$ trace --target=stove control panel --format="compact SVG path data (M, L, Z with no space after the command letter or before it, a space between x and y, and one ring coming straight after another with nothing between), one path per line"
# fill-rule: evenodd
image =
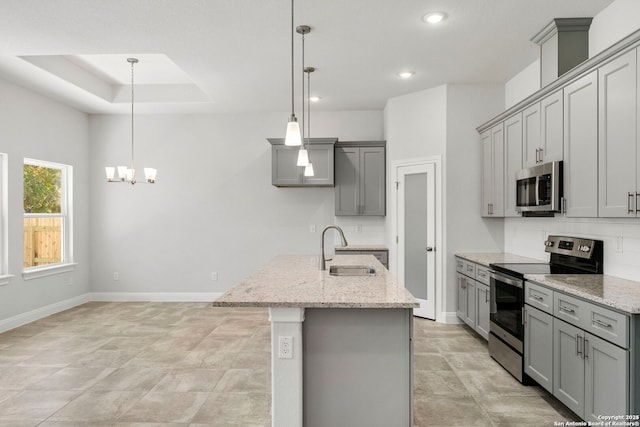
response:
M568 255L580 258L590 258L593 252L593 248L595 247L595 240L572 237L558 236L549 236L544 243L546 252L565 255Z

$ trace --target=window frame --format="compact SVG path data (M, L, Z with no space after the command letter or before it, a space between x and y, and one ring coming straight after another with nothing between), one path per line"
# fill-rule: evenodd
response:
M38 160L24 157L23 168L24 171L24 165L31 165L61 170L61 190L60 213L52 214L48 214L28 213L23 211L23 223L25 218L61 218L61 261L58 263L47 264L42 266L24 267L22 272L24 280L28 280L71 271L75 268L75 264L73 256L73 167L69 165L47 161ZM24 252L24 240L22 247ZM23 183L23 193L24 191L24 181Z
M8 243L8 180L7 176L8 170L8 155L5 153L0 153L0 286L8 285L12 276L14 275L9 274L8 253L9 248Z

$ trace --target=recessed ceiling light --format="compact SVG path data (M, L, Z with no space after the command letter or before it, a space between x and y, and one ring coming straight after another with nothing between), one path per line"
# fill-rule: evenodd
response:
M412 71L404 71L398 73L398 76L404 79L408 79L412 77L415 73Z
M440 23L442 21L446 18L446 14L442 12L431 12L433 13L428 13L424 15L422 19L425 23L434 24Z
M308 99L312 102L317 102L322 98L317 96L316 96L312 96Z

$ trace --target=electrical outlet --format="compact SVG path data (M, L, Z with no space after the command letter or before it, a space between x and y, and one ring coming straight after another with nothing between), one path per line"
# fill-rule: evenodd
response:
M218 279L218 272L212 272L211 275L211 280L213 281L217 281Z
M316 231L316 226L317 225L313 224L309 226L309 230L311 233L315 233Z
M623 236L617 236L616 241L616 253L623 253Z
M356 227L356 231L357 233L361 233L362 231L362 224L357 224Z
M279 341L278 358L283 359L293 359L293 336L279 336Z
M114 272L113 275L113 279L114 281L118 281L119 279L119 274L118 272Z

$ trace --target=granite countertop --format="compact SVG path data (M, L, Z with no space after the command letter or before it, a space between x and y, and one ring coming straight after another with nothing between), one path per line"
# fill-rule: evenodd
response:
M415 308L419 306L418 302L395 277L388 272L373 255L335 255L332 261L327 261L327 270L321 272L318 267L319 255L279 255L250 276L235 285L214 302L213 306L287 307L298 308ZM374 267L377 274L373 276L330 276L329 265L365 265Z
M543 263L548 261L525 257L508 253L485 253L481 252L479 253L456 253L455 256L466 259L466 260L489 267L490 264L495 263Z
M559 274L540 275L528 274L525 278L536 283L574 295L630 314L640 314L640 282L604 275L589 274L583 275Z
M368 244L370 245L358 245L336 246L335 248L336 250L349 251L386 251L389 249L383 245L374 245Z

